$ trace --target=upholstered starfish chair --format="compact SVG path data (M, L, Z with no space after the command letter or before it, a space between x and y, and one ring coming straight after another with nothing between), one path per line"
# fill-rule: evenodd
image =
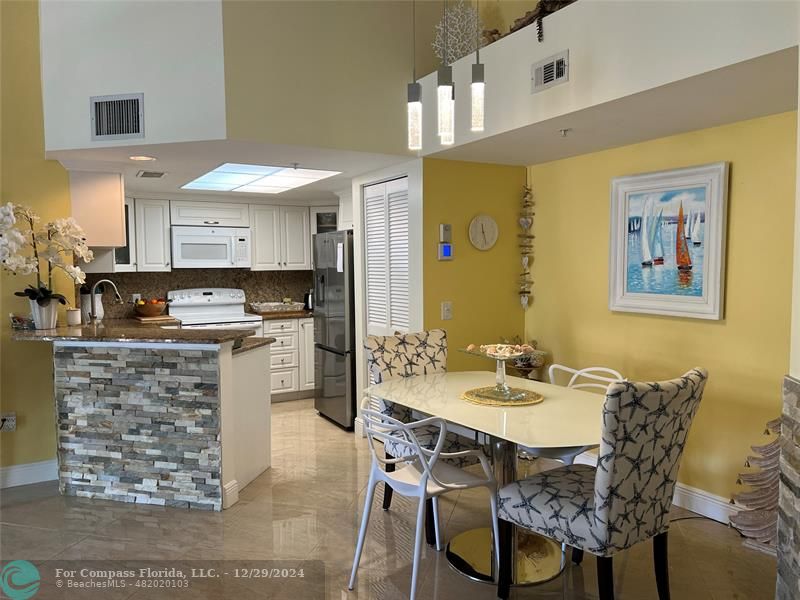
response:
M534 531L573 547L573 561L579 564L584 550L597 556L600 600L614 600L612 556L634 545L653 538L655 575L660 600L669 600L667 541L668 519L680 461L690 426L700 403L707 378L705 369L695 368L678 379L650 383L618 382L608 385L602 419L602 435L597 467L571 465L544 472L505 486L498 493L498 510L500 521L500 554L498 582L498 598L508 598L511 575L511 524Z
M396 377L407 377L446 372L448 347L446 330L434 329L425 331L391 336L367 336L365 346L371 383L377 384ZM481 449L476 433L462 428L457 432L447 430L442 451L447 454L468 450ZM428 415L413 415L411 409L378 399L378 411L387 417L407 423ZM416 438L424 449L431 450L435 447L441 430L435 426L415 430ZM408 454L410 448L405 444L386 441L384 447L387 459L402 458ZM447 463L460 467L477 464L478 460L473 454L444 459ZM383 509L388 510L391 504L392 488L387 485L384 489ZM394 463L388 462L385 468L390 471L394 468ZM428 541L432 539L429 534Z

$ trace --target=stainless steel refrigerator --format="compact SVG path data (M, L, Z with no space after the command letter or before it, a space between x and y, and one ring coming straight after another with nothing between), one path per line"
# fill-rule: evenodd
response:
M315 408L322 415L347 429L353 429L356 408L354 353L355 335L353 265L353 231L337 231L314 235L314 299L315 383Z

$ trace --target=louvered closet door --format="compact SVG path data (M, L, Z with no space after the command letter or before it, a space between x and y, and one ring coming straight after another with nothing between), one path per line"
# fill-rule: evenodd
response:
M389 324L392 331L408 332L410 325L409 296L409 219L408 180L404 178L386 183L389 221L388 233L389 249Z
M388 299L389 287L388 264L388 216L386 208L386 184L378 184L364 188L364 235L366 267L367 333L371 335L386 335L389 327L389 314Z
M391 335L397 331L408 332L410 324L409 297L409 210L407 177L385 183L366 187L364 191L364 198L367 298L367 333L371 335Z

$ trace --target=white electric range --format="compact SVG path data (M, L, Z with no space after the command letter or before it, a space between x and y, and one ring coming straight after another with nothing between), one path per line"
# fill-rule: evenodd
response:
M263 319L259 316L245 313L245 295L243 290L226 288L196 288L190 289L168 291L167 296L169 302L169 314L181 321L180 327L198 329L254 329L257 336L263 336ZM175 328L178 326L166 326L163 328Z

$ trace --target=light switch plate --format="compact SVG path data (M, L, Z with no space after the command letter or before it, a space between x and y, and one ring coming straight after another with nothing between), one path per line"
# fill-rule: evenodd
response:
M452 301L443 301L441 304L441 320L453 320L453 306Z

